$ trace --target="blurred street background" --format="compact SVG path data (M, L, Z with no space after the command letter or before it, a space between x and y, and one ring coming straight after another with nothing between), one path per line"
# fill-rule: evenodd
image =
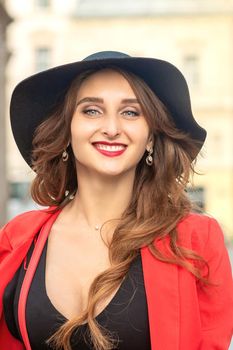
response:
M54 66L80 60L92 53L104 50L122 51L134 56L145 56L163 59L172 63L182 71L189 85L194 116L208 132L207 140L197 163L196 169L201 175L194 176L194 186L189 191L191 197L207 214L216 217L224 231L226 244L233 262L233 51L233 0L65 0L0 0L0 173L0 226L20 212L39 207L30 200L30 183L34 175L20 155L14 142L10 127L9 116L9 107L10 97L16 84L28 76Z

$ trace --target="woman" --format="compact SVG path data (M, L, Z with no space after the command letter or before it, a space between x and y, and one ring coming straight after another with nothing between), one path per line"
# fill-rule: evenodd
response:
M117 52L108 51L93 54L82 61L55 68L30 77L19 84L13 94L11 104L11 123L16 142L23 157L36 173L32 188L32 196L36 202L51 208L22 214L11 221L2 229L0 250L1 294L3 302L1 314L0 348L5 350L40 349L112 349L193 350L228 349L232 332L232 282L230 265L221 230L216 221L209 217L191 212L191 205L185 191L195 159L205 139L206 133L194 120L191 110L187 85L181 73L168 62L147 58L136 58Z

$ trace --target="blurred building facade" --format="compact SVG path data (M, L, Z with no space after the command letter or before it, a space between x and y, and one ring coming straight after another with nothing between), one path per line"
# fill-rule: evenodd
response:
M6 69L6 65L8 57L8 51L6 43L6 29L11 21L11 19L7 13L3 1L0 1L0 87L1 85L0 94L0 148L1 152L0 163L0 186L1 190L0 203L0 227L5 222L7 215L6 204L8 196L8 183L6 173L6 140L5 127L6 123L5 112L6 107L5 106L5 91L6 79L5 75Z
M189 84L192 102L192 108L196 119L208 132L207 140L197 164L197 170L203 174L194 178L195 190L191 195L205 210L209 214L217 218L222 226L227 236L233 237L233 115L233 0L117 0L44 0L6 0L7 10L14 19L8 30L8 44L12 55L7 67L7 105L9 106L10 95L17 82L36 72L61 64L82 59L92 53L103 50L114 50L126 52L132 55L154 57L167 60L177 66L184 74ZM8 130L7 136L8 140L8 179L11 189L9 217L13 216L17 210L23 210L18 205L23 203L25 209L32 206L27 194L27 190L33 174L21 158L12 138L9 123L9 116L7 116Z

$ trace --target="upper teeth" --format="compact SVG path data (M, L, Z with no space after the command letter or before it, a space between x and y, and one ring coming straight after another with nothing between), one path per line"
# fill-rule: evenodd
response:
M111 145L113 146L101 144L96 144L95 146L99 149L101 149L109 151L117 151L122 150L126 147L125 146L121 145Z

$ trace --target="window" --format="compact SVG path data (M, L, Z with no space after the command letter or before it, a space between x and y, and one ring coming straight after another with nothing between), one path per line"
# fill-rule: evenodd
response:
M10 194L9 198L7 202L7 216L8 220L12 219L12 218L21 213L30 210L36 209L36 205L33 201L30 196L30 183L26 182L12 182L14 183L9 183L9 194Z
M50 0L36 0L36 2L35 2L37 7L42 8L48 8L50 5Z
M29 197L29 183L19 182L13 182L15 183L10 183L10 198L13 198L23 200Z
M205 209L205 192L204 187L198 186L197 187L193 187L187 188L187 192L189 197L191 201L194 205L194 207L195 211L199 212Z
M184 73L188 82L191 86L196 87L199 85L200 81L200 70L199 57L193 54L194 55L188 55L184 57Z
M35 71L37 72L45 70L49 68L50 67L51 59L51 49L47 47L40 47L35 49Z

